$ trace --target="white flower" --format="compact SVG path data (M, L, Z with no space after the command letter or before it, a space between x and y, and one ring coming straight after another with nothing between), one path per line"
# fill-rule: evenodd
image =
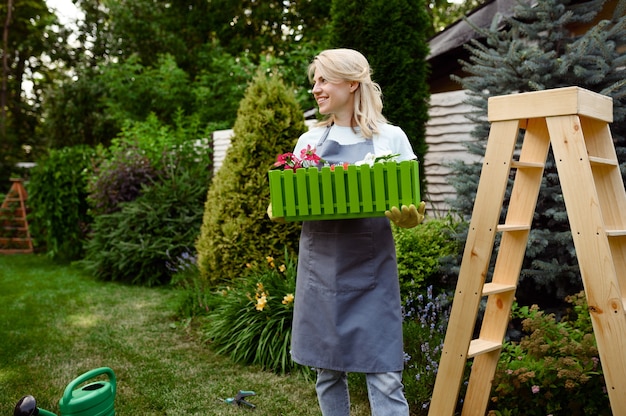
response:
M363 160L359 161L355 163L356 166L367 164L371 166L378 162L388 162L395 161L399 154L392 154L391 151L386 151L381 153L381 154L377 156L371 153L367 153Z
M368 152L363 160L359 161L358 161L354 164L358 166L362 165L367 164L371 166L375 163L376 157L373 153L370 153Z

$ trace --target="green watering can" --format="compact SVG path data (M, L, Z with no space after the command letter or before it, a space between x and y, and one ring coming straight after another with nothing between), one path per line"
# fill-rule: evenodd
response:
M62 398L59 400L60 416L115 416L114 403L116 388L116 379L113 370L107 367L96 368L83 374L71 382L66 388ZM23 397L16 405L14 411L14 416L56 416L53 412L37 408L35 398L29 395ZM78 386L94 378L105 374L109 377L109 381L96 381L79 388Z

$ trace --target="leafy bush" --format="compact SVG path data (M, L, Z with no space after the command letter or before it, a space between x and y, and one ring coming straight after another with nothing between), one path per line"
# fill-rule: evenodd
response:
M174 126L166 125L162 122L152 113L143 121L139 122L127 122L117 137L112 140L110 148L113 153L126 149L135 147L140 149L145 156L154 163L162 162L162 157L164 150L173 148L193 142L195 144L203 144L201 143L196 143L200 137L209 137L209 131L194 116L186 117L182 111L178 110L174 116ZM211 160L204 161L211 164ZM206 168L211 168L211 165L207 165Z
M211 302L213 308L209 315L205 333L213 348L220 354L227 354L235 362L258 365L265 369L284 374L297 366L289 357L295 286L296 262L285 252L286 261L278 267L275 259L269 255L265 265L248 264L250 274L215 292Z
M424 292L428 286L441 287L445 280L440 272L440 259L451 255L455 255L460 251L459 243L449 234L456 231L458 224L452 217L450 216L440 219L430 219L419 226L411 229L405 229L396 226L392 227L396 249L398 269L402 296L404 300L413 292Z
M167 267L168 261L190 251L196 239L202 220L202 207L210 179L210 173L206 169L205 164L196 162L196 154L186 149L166 156L165 168L150 187L144 185L141 195L131 202L120 203L120 210L107 214L100 215L95 219L93 238L89 241L85 258L83 264L97 277L107 280L120 280L136 284L154 285L168 283L173 273Z
M611 411L605 384L585 299L584 292L565 299L574 306L570 314L559 321L554 314L546 314L535 305L531 307L514 307L513 316L522 319L523 330L528 334L517 343L513 342L505 343L496 372L490 405L491 415L531 416L536 415L610 415Z
M296 223L278 224L269 220L266 214L269 199L268 170L275 160L277 154L292 150L298 137L306 130L303 115L291 90L275 75L269 76L263 73L258 73L241 103L234 129L232 144L227 153L222 167L217 173L208 192L201 232L196 244L198 255L198 266L203 278L214 284L235 280L245 272L245 264L262 257L268 252L279 252L287 245L289 253L296 254L300 226Z
M28 203L32 211L29 219L31 227L31 233L37 246L44 244L49 256L58 260L74 260L83 257L84 245L92 218L88 211L88 205L86 200L88 192L88 173L99 158L96 150L87 146L76 146L51 150L47 156L38 162L31 172L31 178L27 186L29 197Z
M139 196L144 185L150 185L164 168L163 161L169 160L163 156L170 149L176 149L183 145L185 151L195 153L200 163L204 163L208 172L211 168L212 160L209 156L209 144L197 139L192 147L191 143L195 138L205 136L207 132L203 131L192 118L186 119L180 111L175 114L175 127L166 126L158 120L154 114L150 114L144 122L128 122L107 150L108 156L95 169L89 183L89 202L93 215L106 214L119 210L119 203L131 201Z
M155 168L141 150L135 147L131 147L117 150L111 157L103 161L89 184L89 192L88 201L90 205L92 215L108 214L119 210L122 202L134 201L140 194L143 186L151 184L158 174Z

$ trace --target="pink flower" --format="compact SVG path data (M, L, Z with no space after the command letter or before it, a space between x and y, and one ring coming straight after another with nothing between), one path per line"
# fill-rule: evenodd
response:
M316 149L311 147L309 144L306 149L302 149L300 157L302 161L312 162L311 165L316 165L322 161L321 157L319 157L316 153Z
M531 388L532 393L535 394L539 393L540 389L540 387L536 385L533 385Z
M315 149L308 145L306 149L301 149L300 159L290 152L284 153L277 156L277 161L272 165L275 167L281 167L285 170L290 169L294 171L298 169L298 168L315 166L325 161L315 153Z
M277 156L277 160L274 164L273 167L283 167L283 169L291 169L295 171L297 168L302 167L301 161L291 152L286 152L288 153L281 154Z

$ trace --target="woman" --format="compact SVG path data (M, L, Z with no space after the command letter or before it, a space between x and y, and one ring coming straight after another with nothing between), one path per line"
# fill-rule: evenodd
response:
M316 389L323 416L349 416L350 404L346 372L365 372L372 415L393 416L409 415L401 379L403 364L402 316L395 250L389 220L385 217L343 220L304 221L300 240L291 351L294 362L317 369ZM361 53L347 49L323 50L309 66L309 77L313 83L312 92L325 119L298 139L294 154L310 145L324 161L331 164L354 163L363 159L369 152L375 155L398 154L398 161L416 159L405 133L398 127L388 124L382 114L381 88L371 80L369 63ZM415 206L395 208L385 214L400 226L413 227L423 220L423 202L419 213Z

